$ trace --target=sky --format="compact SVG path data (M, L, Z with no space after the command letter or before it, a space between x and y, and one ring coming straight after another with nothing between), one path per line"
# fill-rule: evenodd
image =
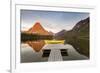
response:
M81 20L86 19L88 16L89 18L89 13L77 12L62 12L58 11L60 12L52 11L46 11L32 10L21 10L20 15L21 13L21 30L27 30L33 26L35 26L33 25L37 22L40 22L44 29L46 29L48 31L53 31L51 32L56 33L64 29L67 30L71 30L76 24L77 23Z

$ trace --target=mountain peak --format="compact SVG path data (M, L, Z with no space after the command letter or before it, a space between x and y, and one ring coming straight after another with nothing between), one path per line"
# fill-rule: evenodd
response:
M42 27L40 22L36 22L33 27L32 27L27 31L30 33L38 34L43 35L50 35L48 31L47 31Z
M39 26L37 27L41 26L42 27L40 23L41 22L36 22L34 26L32 27L36 27Z

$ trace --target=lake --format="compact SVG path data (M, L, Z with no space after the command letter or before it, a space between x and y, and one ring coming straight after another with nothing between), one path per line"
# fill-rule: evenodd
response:
M66 45L62 44L44 44L44 42L43 41L34 42L31 41L26 43L21 43L21 63L37 62L41 62L54 61L62 61L77 60L86 60L89 58L77 52L73 46L69 44L64 44ZM40 42L42 43L40 44L39 42Z

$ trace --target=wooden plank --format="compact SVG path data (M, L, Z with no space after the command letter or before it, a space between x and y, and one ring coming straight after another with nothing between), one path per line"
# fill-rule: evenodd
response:
M48 61L62 61L63 59L61 53L62 52L58 49L52 49L50 55L48 59Z

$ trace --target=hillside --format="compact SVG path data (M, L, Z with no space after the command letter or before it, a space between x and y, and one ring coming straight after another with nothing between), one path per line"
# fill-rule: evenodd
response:
M90 21L89 23L89 17L80 21L74 26L72 30L64 32L65 33L61 32L59 32L55 34L59 36L55 36L55 39L65 39L65 44L68 43L74 46L75 49L82 54L87 55L85 56L89 57L89 25ZM58 35L61 34L63 35Z

